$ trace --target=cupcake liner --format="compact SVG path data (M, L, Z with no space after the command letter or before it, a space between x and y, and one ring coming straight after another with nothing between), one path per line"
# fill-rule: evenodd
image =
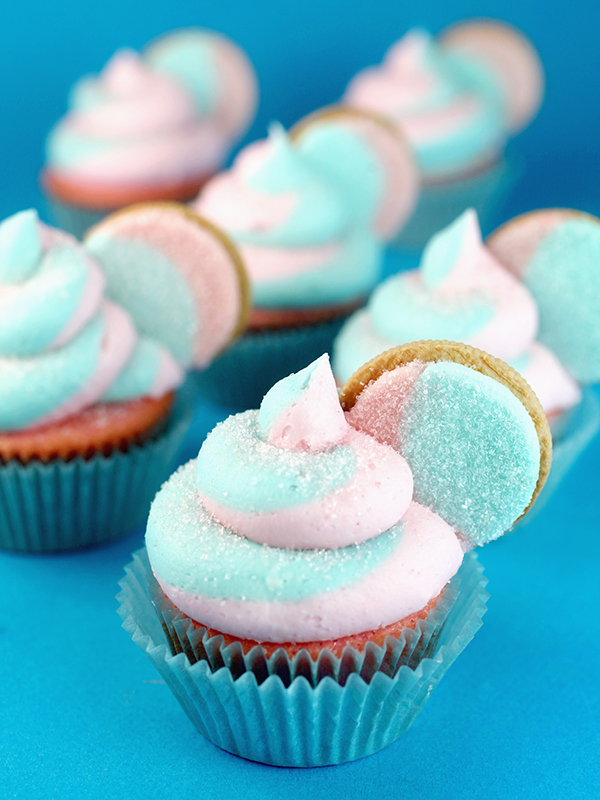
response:
M88 229L102 220L112 212L110 209L92 209L74 206L54 199L46 198L46 204L51 223L62 230L66 231L81 240Z
M177 451L191 423L193 408L188 389L181 391L165 427L156 438L130 447L126 452L116 451L108 456L97 454L89 459L77 458L67 462L57 459L48 463L32 461L26 464L15 461L0 465L0 548L33 553L52 552L80 548L110 541L128 533L145 520L153 497L170 473Z
M245 655L238 642L224 647L223 636L207 636L205 629L195 629L181 614L165 606L149 566L146 551L139 550L127 567L118 598L124 628L155 666L198 731L220 748L248 759L274 765L300 767L323 766L355 760L384 748L405 732L418 715L441 677L481 626L488 596L483 570L474 553L469 553L434 610L414 631L406 629L399 638L387 637L383 648L370 642L362 654L347 646L339 658L325 650L316 662L303 650L291 660L282 648L267 658L259 645Z
M531 510L518 524L519 528L535 519L544 508L564 479L574 464L594 438L600 428L600 402L593 389L587 388L582 391L582 400L575 408L563 415L556 425L552 424L553 441L552 464L548 478L539 496Z
M234 410L244 410L250 408L258 408L266 392L279 380L306 367L318 357L331 350L334 340L348 315L344 315L322 323L287 328L250 331L238 340L205 371L194 373L195 385L199 394L210 401Z
M467 208L475 208L483 231L490 230L496 226L502 207L520 175L521 170L514 158L503 158L486 170L471 176L446 183L422 186L417 206L412 216L391 245L400 249L422 249L433 235L449 225Z

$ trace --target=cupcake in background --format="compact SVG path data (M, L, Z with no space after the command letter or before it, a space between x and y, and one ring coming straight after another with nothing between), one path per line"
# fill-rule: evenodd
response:
M339 763L367 756L392 742L409 727L442 675L480 626L486 598L480 567L470 550L502 535L534 503L550 468L551 438L541 406L523 379L507 365L473 348L446 342L418 342L371 361L338 393L326 356L273 386L259 408L229 418L208 436L196 460L184 466L163 486L152 506L146 533L147 552L139 552L121 586L123 625L156 666L200 732L220 747L242 756L272 764L304 767Z
M257 103L257 82L252 66L239 47L222 35L199 28L168 33L151 44L140 54L128 49L118 50L98 76L85 76L75 84L70 94L68 112L51 130L46 143L46 158L41 180L55 218L60 225L79 237L93 224L112 211L134 203L160 200L185 202L193 198L202 186L224 163L234 145L247 130L255 114Z
M68 234L40 223L33 209L8 218L0 226L0 547L32 552L65 550L108 541L131 531L145 517L152 496L168 474L191 420L192 406L182 388L185 377L184 362L156 337L143 335L125 309L108 297L105 275L92 253ZM215 241L213 263L204 261L206 245L196 246L201 270L208 272L214 264L237 275L236 269L226 257L217 260L222 248L219 239L198 220L194 224ZM203 341L205 354L223 346L223 332L207 324L195 331ZM203 316L209 320L216 302L223 302L223 297L198 293L198 305L207 306ZM153 232L157 238L169 236L157 220ZM181 310L173 306L164 313L178 321ZM143 264L148 275L154 270L150 257ZM190 212L181 206L180 217L189 221ZM151 256L153 241L146 241L146 254ZM230 302L239 314L240 299ZM119 248L112 252L118 261Z
M238 155L231 169L210 180L192 207L224 229L238 246L251 282L253 304L248 333L202 376L202 390L214 399L234 408L257 407L268 388L291 370L299 370L328 350L347 313L360 305L380 279L385 240L394 235L411 212L418 190L416 171L409 148L388 123L365 113L331 108L303 120L288 134L278 124L271 127L268 139L251 144Z
M350 82L343 97L344 104L382 114L401 128L414 148L423 184L418 207L396 241L400 246L419 248L437 231L446 226L466 207L476 208L484 228L490 227L516 176L516 167L503 155L508 138L524 128L535 116L542 100L544 79L541 61L533 46L525 36L507 24L492 20L458 22L434 38L421 29L412 30L390 48L382 64L360 72Z
M424 250L419 268L390 277L375 290L366 307L353 315L340 331L333 348L333 366L338 382L342 385L364 361L396 345L420 338L441 338L464 341L507 361L524 376L538 396L551 423L556 443L553 471L544 495L546 499L597 431L600 421L597 401L593 392L580 387L600 381L600 342L597 323L600 313L600 280L596 265L600 256L600 220L571 211L538 211L509 221L483 244L475 211L467 210L450 226L433 237Z

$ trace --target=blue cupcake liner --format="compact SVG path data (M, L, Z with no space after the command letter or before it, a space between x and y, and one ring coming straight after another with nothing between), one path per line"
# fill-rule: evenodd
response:
M557 425L552 424L553 442L552 465L547 481L530 512L518 523L518 527L523 526L536 519L558 488L574 464L597 434L600 428L600 403L594 391L589 388L583 389L581 402L573 409L562 416Z
M32 461L24 465L15 460L0 465L0 548L31 553L44 553L75 549L108 542L126 534L145 521L153 497L169 475L177 452L191 423L193 408L188 391L181 391L165 427L155 438L138 445L132 445L126 452L116 451L107 456L100 453L86 459L77 457L69 461L56 459L49 462Z
M81 240L89 228L98 223L113 211L110 209L90 209L67 204L51 198L46 198L46 205L51 224L71 234Z
M489 232L500 222L499 215L521 172L518 162L513 158L504 157L486 170L465 178L433 185L423 184L415 212L390 246L402 249L422 249L433 235L449 225L467 208L474 208L478 215L481 228L484 232Z
M316 662L303 650L291 660L282 649L267 657L259 645L245 655L238 642L225 647L222 636L208 636L204 629L194 629L189 620L165 608L148 563L146 550L139 550L127 568L118 597L124 629L155 666L198 731L220 748L247 759L278 766L309 767L337 764L362 758L392 743L410 727L444 673L481 626L488 596L483 569L472 552L466 556L459 572L448 585L434 611L413 630L405 629L399 638L387 637L383 648L370 642L362 654L347 646L340 658L325 650Z
M336 336L349 314L321 323L284 328L249 331L238 340L205 371L194 373L194 380L197 391L204 398L216 404L235 410L258 408L266 392L278 381L292 373L300 370L325 353L330 353Z

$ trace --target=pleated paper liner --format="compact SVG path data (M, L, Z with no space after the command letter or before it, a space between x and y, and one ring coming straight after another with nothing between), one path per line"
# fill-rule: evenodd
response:
M331 352L333 342L348 315L344 315L325 322L278 329L252 330L247 332L205 370L194 374L195 385L199 394L210 401L233 410L245 410L251 408L258 408L265 394L279 380L304 368L324 353Z
M224 646L223 636L207 636L206 631L194 627L164 601L149 566L144 549L135 554L121 583L119 615L124 619L123 627L156 667L198 731L216 745L244 758L274 765L304 767L328 765L352 761L382 749L403 734L418 715L440 679L481 625L488 595L483 570L474 553L467 554L459 572L448 585L434 611L413 630L406 629L399 638L387 637L384 648L369 643L362 654L348 647L339 658L324 650L315 662L304 650L291 659L280 649L268 658L259 646L244 654L238 643Z
M101 210L90 209L83 207L79 207L62 202L55 199L46 198L46 206L48 210L48 214L51 224L71 234L81 241L86 233L92 226L98 223L112 212L112 209Z
M467 208L475 208L483 231L489 231L499 223L503 206L523 171L518 159L511 155L500 159L484 170L465 177L429 185L425 183L422 187L416 209L391 246L400 249L421 250L433 235L449 225Z
M548 478L536 502L528 514L518 523L517 527L522 527L533 521L544 509L572 467L595 437L600 429L600 401L592 388L585 388L582 393L582 400L576 407L565 413L557 423L551 425L553 436L553 443L552 464Z
M32 461L26 464L14 461L0 465L0 548L31 553L56 552L101 544L123 536L145 521L152 499L171 471L178 450L191 423L193 410L189 389L179 390L176 403L165 426L155 438L129 447L127 451L115 451L109 455L97 454L88 459L77 458L67 461L56 459L47 463Z

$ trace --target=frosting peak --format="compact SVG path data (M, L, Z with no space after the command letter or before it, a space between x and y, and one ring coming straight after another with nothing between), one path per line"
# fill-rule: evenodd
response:
M41 256L41 245L38 230L38 218L35 209L29 209L17 213L0 223L0 284L7 285L18 283L27 279L36 269Z
M476 282L478 270L482 262L491 259L483 244L477 214L473 209L468 209L449 226L432 237L425 247L421 260L420 270L424 286L431 291L442 291L455 289L459 285L466 287Z
M305 369L277 383L264 398L259 411L259 425L269 444L288 449L307 449L313 451L320 451L341 442L348 429L338 398L338 394L327 354L324 355Z
M292 548L337 548L352 545L378 535L398 522L412 499L412 475L404 459L392 449L349 425L341 409L327 357L322 357L306 369L279 382L266 396L259 412L247 412L228 419L209 434L200 451L197 462L197 484L204 507L221 523L242 536L272 546Z

